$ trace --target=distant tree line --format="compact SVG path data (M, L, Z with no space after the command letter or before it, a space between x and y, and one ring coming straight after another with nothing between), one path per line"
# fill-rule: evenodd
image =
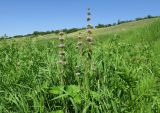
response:
M147 19L160 17L160 16L153 16L149 15L144 17L138 18L137 18L134 20L127 20L121 21L123 20L118 20L117 23L109 24L99 24L96 26L94 27L97 28L101 28L113 26L125 23L136 21Z
M57 30L53 31L55 30L43 32L36 31L32 33L34 34L23 35L25 36L29 36L34 35L32 36L42 35L53 34L53 33L57 34L61 31L62 31L67 34L70 33L72 33L86 28L76 28L66 29L66 28L61 30Z
M44 31L46 32L39 31L35 31L31 34L21 35L17 35L12 37L8 37L5 33L5 35L0 37L0 40L12 38L16 38L27 37L32 37L33 38L40 35L43 36L41 35L53 34L53 33L57 34L61 31L62 31L67 34L70 33L72 33L86 28L76 28L66 29L67 28L60 30ZM153 16L149 15L144 17L138 18L137 18L134 20L127 20L123 21L125 20L121 21L123 20L118 20L117 23L109 24L99 24L94 27L97 28L102 28L109 27L121 24L130 22L135 21L137 21L147 19L160 17L160 16Z
M32 34L20 35L13 36L13 38L17 38L26 37L33 37L33 38L40 35L43 36L44 35L56 33L54 34L60 34L58 33L62 31L67 34L70 33L72 33L86 28L74 28L68 29L64 28L66 29L59 30L45 31L47 32L39 31L34 31Z

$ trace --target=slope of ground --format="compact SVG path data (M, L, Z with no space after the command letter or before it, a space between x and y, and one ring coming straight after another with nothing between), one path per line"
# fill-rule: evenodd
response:
M153 19L148 19L136 21L125 23L118 25L105 28L100 28L96 29L96 27L93 31L94 35L99 35L108 33L117 32L129 30L133 28L141 27L152 23L153 22L158 21L156 20L160 20L160 18L151 18ZM83 32L81 33L85 34L85 30L81 30L81 31L69 34L69 36L73 36L71 37L77 36L79 32Z
M94 34L95 42L91 49L93 53L88 48L88 43L83 42L83 50L79 51L76 47L77 41L75 37L78 32L70 34L68 34L68 37L74 37L66 39L65 44L65 60L67 64L63 65L56 63L62 58L59 54L60 50L57 46L60 42L54 38L59 37L53 34L39 37L33 39L29 38L18 39L18 41L12 40L2 40L0 46L0 113L76 113L160 113L160 44L160 19L149 19L151 20L146 20L128 23L115 26L109 28L95 29ZM80 31L83 33L86 31Z

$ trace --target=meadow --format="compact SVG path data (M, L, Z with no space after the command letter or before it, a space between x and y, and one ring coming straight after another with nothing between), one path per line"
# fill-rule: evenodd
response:
M160 18L143 20L140 21L127 23L107 28L94 29L93 31L94 41L92 47L92 54L90 54L86 40L86 34L84 30L66 35L65 36L65 46L64 50L66 54L65 59L66 64L63 66L57 63L59 60L59 50L58 46L60 42L55 34L46 36L39 36L36 38L10 39L0 41L0 113L160 113L160 37ZM82 50L77 49L78 35L79 32L82 32L83 47Z

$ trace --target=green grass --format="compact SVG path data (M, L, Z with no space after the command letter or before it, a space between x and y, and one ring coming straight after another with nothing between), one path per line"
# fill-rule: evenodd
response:
M45 39L41 36L36 39L30 39L30 38L14 40L4 40L0 42L0 113L67 113L65 112L72 113L160 113L160 57L160 19L154 19L125 24L109 28L97 29L94 30L95 43L93 46L93 53L92 58L88 53L87 45L84 43L83 55L81 59L79 52L76 48L76 40L74 37L77 33L67 35L74 38L67 38L66 43L66 53L67 51L66 59L67 63L63 68L57 63L58 59L58 50L57 46L59 42L55 37L49 36L49 40L45 35ZM80 75L76 75L76 65L80 65L79 69ZM61 74L61 67L64 71L64 75ZM93 69L93 62L95 63L94 70ZM112 32L108 32L110 28Z

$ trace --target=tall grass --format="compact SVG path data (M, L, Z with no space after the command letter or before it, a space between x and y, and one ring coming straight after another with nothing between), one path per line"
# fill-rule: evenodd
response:
M66 39L65 43L66 63L63 69L64 69L63 84L59 69L59 64L57 64L59 51L56 47L60 40L34 41L28 38L22 43L12 40L5 40L1 41L0 50L0 112L5 113L61 113L65 112L72 113L160 113L160 64L158 63L160 54L157 52L159 46L154 44L159 42L160 21L154 23L143 28L139 28L128 31L117 33L116 38L113 33L95 37L96 41L92 48L94 52L93 56L96 63L94 72L89 68L92 64L86 62L89 60L88 52L88 48L84 46L82 56L82 58L79 53L79 50L75 49L75 43L73 43L72 39ZM81 64L78 70L80 74L76 74L77 65Z

